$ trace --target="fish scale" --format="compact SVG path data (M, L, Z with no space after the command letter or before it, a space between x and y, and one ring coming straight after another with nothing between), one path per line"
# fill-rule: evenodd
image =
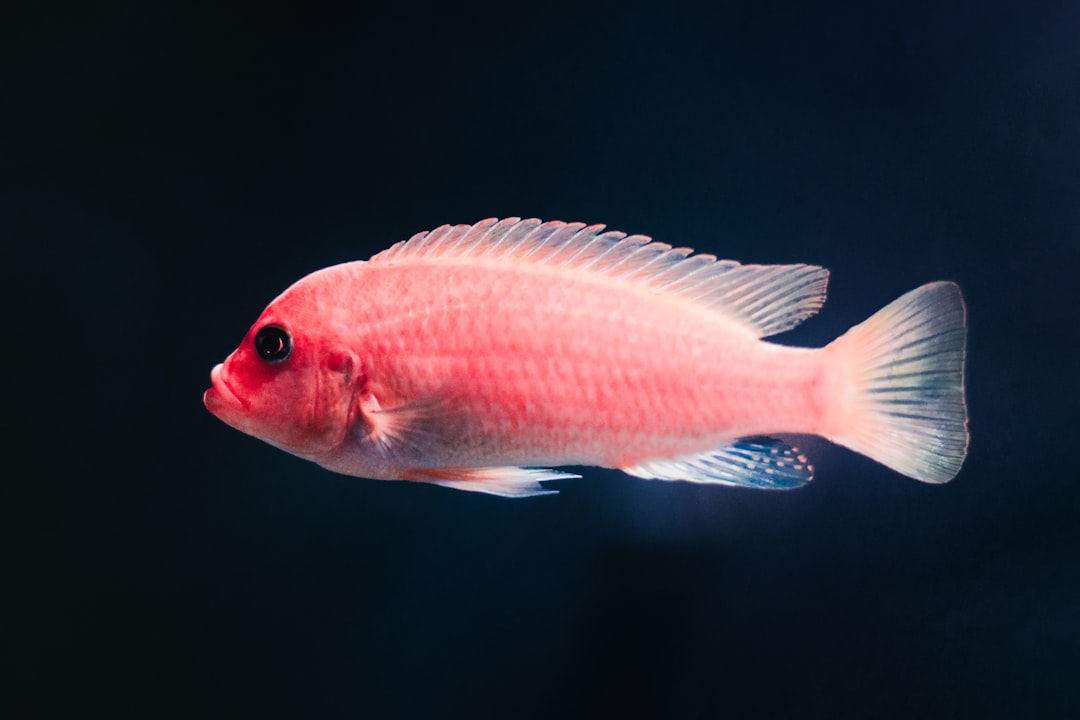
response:
M687 453L703 441L713 445L768 427L788 432L800 431L810 422L793 411L776 419L777 407L804 393L816 370L808 363L790 363L786 357L801 351L759 342L748 333L733 333L720 319L706 313L682 312L676 303L642 305L630 286L608 285L575 278L557 286L544 274L525 269L455 267L443 282L430 283L425 297L411 296L426 307L452 308L448 311L421 313L397 303L400 286L416 287L432 272L424 263L371 269L365 275L365 308L376 320L358 336L358 345L373 348L366 363L386 371L374 375L389 396L442 395L450 384L465 395L469 418L484 427L485 436L527 419L530 427L545 431L564 426L577 430L573 439L559 442L575 464L630 464L642 457ZM550 438L525 432L501 438L505 463L541 457ZM405 341L392 351L380 340L388 327L398 328ZM529 419L515 416L522 397L531 397L535 410ZM634 447L618 449L617 436L633 436ZM526 359L549 358L526 374ZM784 382L768 366L783 368ZM701 362L702 358L717 360L717 368ZM397 379L409 380L408 386L395 386Z

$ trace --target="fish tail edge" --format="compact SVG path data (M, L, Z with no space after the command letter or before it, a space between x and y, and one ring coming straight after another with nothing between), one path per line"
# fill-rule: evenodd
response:
M832 398L825 423L825 437L917 480L929 483L945 483L957 475L965 459L969 443L968 422L964 386L964 367L966 351L966 311L960 288L952 281L932 282L906 293L834 341L827 349L830 354L832 385L838 397Z

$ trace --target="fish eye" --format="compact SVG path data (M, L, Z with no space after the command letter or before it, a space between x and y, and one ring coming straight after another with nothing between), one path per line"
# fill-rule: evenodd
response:
M254 346L260 358L269 363L276 363L284 361L290 354L293 346L291 337L286 330L276 325L267 325L259 330L254 337Z

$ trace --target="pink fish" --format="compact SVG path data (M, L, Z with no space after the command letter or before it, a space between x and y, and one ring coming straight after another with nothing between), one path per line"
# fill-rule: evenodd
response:
M584 464L617 469L638 477L766 488L794 488L812 479L812 466L797 449L769 435L810 434L822 436L920 481L942 484L955 476L964 461L968 440L963 374L966 335L964 303L957 285L934 282L907 293L822 349L789 347L762 341L816 314L825 299L828 270L810 265L744 265L591 225L510 218L435 229L399 243L368 260L327 267L300 280L269 304L233 353L213 370L204 405L226 424L333 471L366 478L411 480L506 496L543 495L539 481L575 476L545 468Z

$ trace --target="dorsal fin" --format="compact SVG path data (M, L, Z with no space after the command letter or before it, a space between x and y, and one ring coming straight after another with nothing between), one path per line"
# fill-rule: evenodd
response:
M591 275L611 281L630 283L665 296L678 297L726 316L762 337L788 330L817 312L825 300L828 270L814 265L745 265L706 254L692 255L693 250L655 242L646 236L605 230L605 226L514 218L492 219L469 225L445 225L396 244L371 258L371 263L391 263L421 260L426 262L463 261L535 265Z

